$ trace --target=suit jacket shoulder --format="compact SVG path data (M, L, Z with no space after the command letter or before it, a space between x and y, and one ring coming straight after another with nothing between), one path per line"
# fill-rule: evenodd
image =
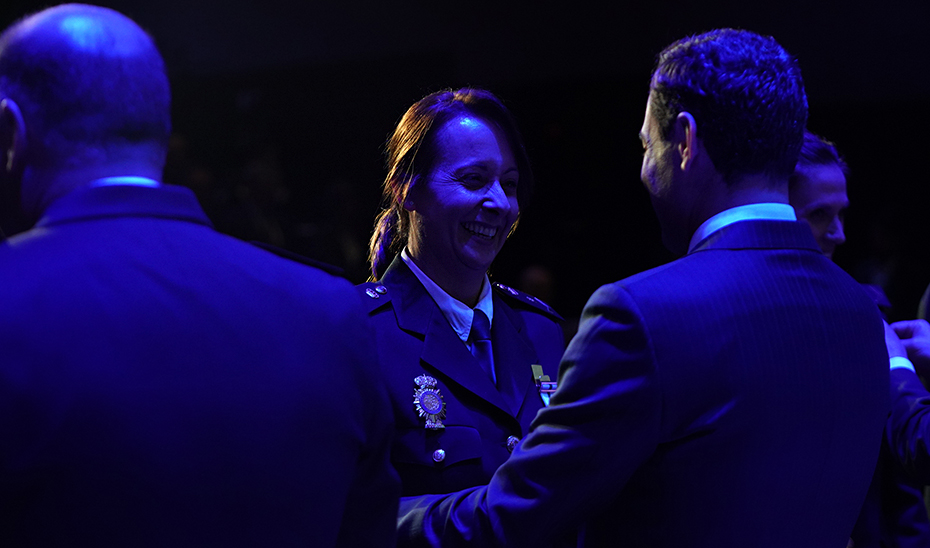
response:
M292 261L319 269L329 274L341 277L345 277L345 272L342 268L308 257L290 251L265 242L255 241L249 241L252 245L270 252L278 256Z

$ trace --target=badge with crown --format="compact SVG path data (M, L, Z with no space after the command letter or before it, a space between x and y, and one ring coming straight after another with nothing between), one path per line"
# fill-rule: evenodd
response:
M419 417L425 419L425 428L431 430L436 430L445 428L441 421L446 416L445 405L441 394L438 388L438 381L433 377L426 375L422 375L415 378L414 381L417 387L414 392L414 405Z

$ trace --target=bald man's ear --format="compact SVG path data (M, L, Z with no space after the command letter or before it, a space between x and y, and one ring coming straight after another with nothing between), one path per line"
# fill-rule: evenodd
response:
M676 148L679 153L681 161L680 167L682 171L687 171L693 164L698 153L699 145L696 122L693 116L688 112L684 111L678 114L675 124Z
M26 146L26 127L19 107L11 98L0 99L0 150L3 154L1 168L7 174L15 174L23 169Z

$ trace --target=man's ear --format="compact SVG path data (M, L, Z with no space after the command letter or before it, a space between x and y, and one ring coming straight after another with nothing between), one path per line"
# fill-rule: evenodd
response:
M27 142L26 141L26 128L20 108L12 99L5 98L0 101L0 150L3 154L0 168L9 175L21 170L23 164Z
M693 116L688 112L684 111L678 114L675 123L675 143L681 159L680 167L682 171L686 171L693 165L698 152L699 143L698 139L696 122Z

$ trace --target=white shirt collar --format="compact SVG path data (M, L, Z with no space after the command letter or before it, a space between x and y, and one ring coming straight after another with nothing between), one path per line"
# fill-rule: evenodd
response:
M452 297L427 276L412 260L404 247L401 253L401 258L414 274L437 304L455 332L463 342L467 342L474 314L474 309ZM487 275L485 275L478 303L475 307L485 313L493 326L493 301L490 284Z
M690 241L689 252L693 250L697 244L718 230L735 222L747 220L773 220L796 221L797 217L794 210L790 205L781 203L754 203L730 208L719 213L706 220L697 230Z

